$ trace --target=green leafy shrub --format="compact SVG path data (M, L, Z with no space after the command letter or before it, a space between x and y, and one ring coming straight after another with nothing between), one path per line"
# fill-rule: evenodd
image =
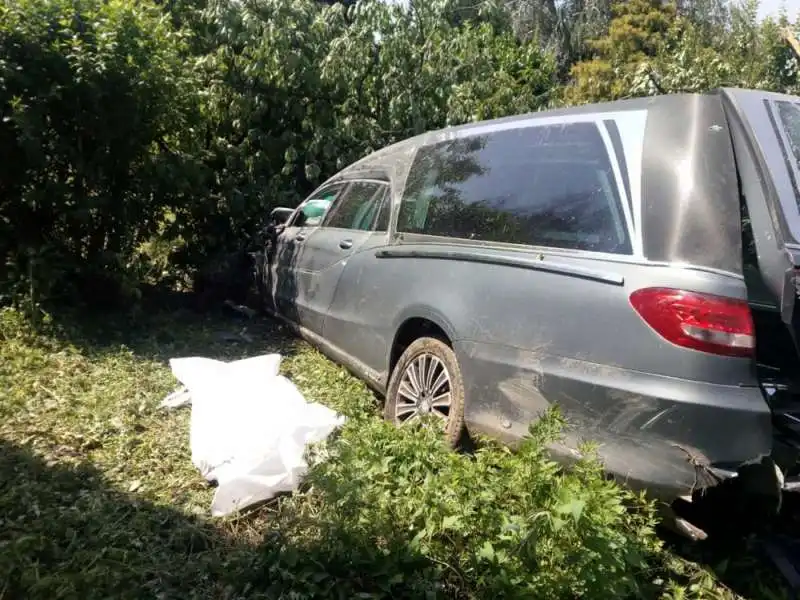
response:
M253 238L273 206L295 206L308 192L348 164L381 147L431 129L542 108L554 83L555 60L534 42L520 44L509 32L497 32L489 24L454 27L446 20L447 3L435 2L423 4L416 18L410 18L407 8L378 0L364 0L348 8L338 4L324 7L312 0L263 0L245 3L221 0L208 5L195 31L209 49L200 61L205 91L202 96L205 131L196 151L206 171L205 190L177 207L168 233L186 240L174 261L193 269L239 249Z
M184 41L159 9L147 2L87 0L21 0L0 4L0 146L4 158L0 164L0 252L5 260L0 265L0 294L11 296L24 292L38 297L63 296L72 288L80 289L84 297L97 300L125 276L135 248L157 230L163 206L171 200L163 183L169 180L171 166L163 161L159 146L171 143L192 110L182 94L188 84L180 55Z
M313 466L308 481L312 491L282 508L294 516L282 532L283 546L276 546L256 575L270 580L274 590L306 597L347 597L398 597L607 598L627 597L641 591L649 559L657 553L653 509L648 503L606 479L597 460L589 454L571 470L563 473L548 456L545 447L557 437L562 422L552 413L531 429L531 436L516 453L490 442L469 456L450 452L432 429L398 429L371 416L355 416L323 451L325 459Z

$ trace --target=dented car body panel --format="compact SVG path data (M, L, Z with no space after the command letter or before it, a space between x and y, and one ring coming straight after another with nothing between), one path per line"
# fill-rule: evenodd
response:
M741 304L762 293L761 307L780 317L784 334L795 340L799 215L788 162L773 168L779 143L764 128L769 119L758 112L765 99L798 103L800 99L723 89L715 93L662 96L518 116L427 133L389 147L359 161L324 183L310 198L334 189L338 195L325 219L311 227L290 219L277 237L270 263L267 304L313 343L383 393L411 328L428 328L447 340L457 355L465 392L464 414L467 428L515 444L545 409L558 405L570 425L554 453L566 460L576 457L582 441L595 442L610 474L667 501L697 490L699 468L707 468L724 477L735 474L739 465L773 453L776 413L794 411L793 372L773 377L777 393L767 391L758 358L735 351L725 355L670 343L633 307L631 297L638 290L677 290ZM741 212L749 213L756 258L748 262ZM358 215L375 213L370 226ZM754 272L758 284L745 283Z

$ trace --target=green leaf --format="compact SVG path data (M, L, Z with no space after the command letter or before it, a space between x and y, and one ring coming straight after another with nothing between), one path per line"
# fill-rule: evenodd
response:
M579 498L572 498L556 507L555 512L562 515L569 514L575 522L579 521L584 509L586 505L586 501Z
M455 515L450 515L445 517L444 518L442 524L442 530L452 530L456 529L461 524L459 516Z
M486 560L492 562L495 558L495 551L493 545L487 539L482 545L478 551L477 556L481 559Z

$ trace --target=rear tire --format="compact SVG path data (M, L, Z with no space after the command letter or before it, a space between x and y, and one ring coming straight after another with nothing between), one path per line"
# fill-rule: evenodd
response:
M448 445L454 448L458 446L465 432L464 415L464 392L462 376L455 353L449 345L437 338L424 337L416 340L403 352L392 373L387 390L384 412L385 418L397 426L423 415L430 415L445 419L444 436Z

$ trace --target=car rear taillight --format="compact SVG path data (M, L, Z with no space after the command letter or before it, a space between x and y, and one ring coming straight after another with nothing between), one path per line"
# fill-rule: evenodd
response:
M645 288L633 292L630 297L631 304L648 325L668 341L679 346L724 356L748 357L754 355L755 343L755 330L749 307L746 301L680 290L663 288Z

